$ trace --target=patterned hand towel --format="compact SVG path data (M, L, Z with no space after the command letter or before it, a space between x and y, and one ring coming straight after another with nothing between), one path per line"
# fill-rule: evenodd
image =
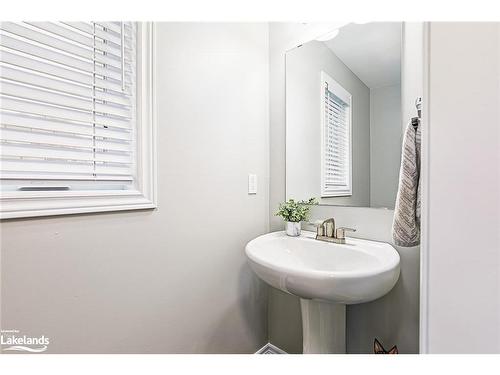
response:
M392 236L395 244L399 246L406 247L416 246L420 244L420 145L421 141L420 130L420 121L416 130L410 122L407 126L404 136L402 149L402 153L398 192L396 200L392 232Z

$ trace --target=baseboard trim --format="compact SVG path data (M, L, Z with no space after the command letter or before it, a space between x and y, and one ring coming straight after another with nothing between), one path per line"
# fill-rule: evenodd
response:
M254 354L287 354L286 352L281 349L270 343L268 343L265 345Z

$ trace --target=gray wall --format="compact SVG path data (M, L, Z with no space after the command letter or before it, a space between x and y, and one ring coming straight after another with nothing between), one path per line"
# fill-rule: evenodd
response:
M427 199L423 220L427 230L426 245L423 256L428 283L424 291L423 351L431 353L500 353L500 111L500 23L437 23L431 22L429 36L429 80L428 127L423 135L429 139L426 166L431 187L423 186Z
M286 173L287 198L306 199L321 196L321 124L320 107L321 99L320 92L321 70L329 75L352 95L352 195L344 197L322 198L321 203L361 206L370 206L370 89L322 42L312 41L286 52L286 163L291 166Z
M370 89L370 186L370 207L383 207L394 208L397 193L401 151L401 112L401 84Z
M19 329L26 335L45 335L50 338L49 353L252 353L267 341L267 289L251 272L245 261L244 246L251 239L268 231L269 212L268 181L269 144L268 101L268 26L263 24L160 23L157 27L157 45L159 152L159 209L152 211L65 216L39 219L5 221L1 223L1 239L2 329ZM248 172L259 174L259 194L252 196L246 194Z
M376 335L386 346L397 344L402 353L418 353L419 295L419 248L398 248L401 258L401 276L395 288L387 295L380 300L365 304L347 307L347 350L351 353L368 353L372 351L373 339ZM285 52L303 42L304 25L288 23L270 23L270 140L271 146L270 161L270 209L272 214L277 206L285 197ZM284 294L271 288L269 295L269 333L271 342L292 353L302 352L300 310L298 298ZM360 237L390 242L390 232L393 210L364 208L321 206L314 209L312 219L334 216L341 225L352 226L359 230L355 233ZM281 230L284 226L279 218L271 216L271 230ZM417 57L415 64L421 64Z

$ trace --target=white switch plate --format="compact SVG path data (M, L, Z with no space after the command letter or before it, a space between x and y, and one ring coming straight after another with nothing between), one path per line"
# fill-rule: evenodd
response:
M257 175L255 174L249 174L248 177L248 194L257 194Z

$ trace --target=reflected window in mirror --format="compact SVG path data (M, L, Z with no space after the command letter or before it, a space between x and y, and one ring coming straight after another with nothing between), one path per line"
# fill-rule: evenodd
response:
M329 75L323 71L321 73L321 105L322 120L321 125L322 130L321 153L321 197L327 197L348 196L352 195L351 138L351 115L352 95Z

